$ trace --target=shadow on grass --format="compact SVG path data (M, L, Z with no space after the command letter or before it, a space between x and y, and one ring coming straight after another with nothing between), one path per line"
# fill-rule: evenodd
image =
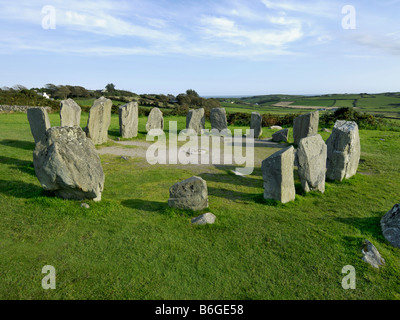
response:
M0 144L5 146L23 149L24 150L31 150L33 151L35 147L35 143L30 141L14 140L10 139L0 140Z
M3 164L10 165L11 169L15 169L33 176L36 176L34 167L33 165L33 161L20 160L18 159L2 156L0 156L0 163Z
M43 190L41 187L34 184L28 183L21 181L17 181L1 180L0 178L0 193L8 196L20 198L28 199L40 196L51 196L52 194Z
M361 218L336 218L337 221L351 226L357 228L361 232L363 236L368 237L372 237L381 241L385 241L381 229L380 222L381 218L385 215L386 212L374 212L375 217Z
M255 179L252 175L248 176L237 176L228 169L226 169L227 173L216 174L212 173L203 173L199 175L202 178L208 182L227 183L240 186L244 186L243 185L251 187L262 187L263 182L259 179Z
M169 208L168 204L164 202L159 202L146 200L136 199L128 199L130 200L125 200L121 202L122 205L126 207L136 209L148 211L161 213L165 212L165 210Z
M208 191L209 195L227 199L232 200L239 200L253 202L259 202L260 194L261 193L247 193L221 188L208 187Z
M254 147L265 148L265 147L278 149L277 150L277 152L281 150L279 149L284 149L289 147L293 145L286 142L274 142L271 140L255 140Z
M204 213L209 212L208 208L200 211L186 210L174 208L169 207L168 202L159 202L146 200L136 199L126 200L121 202L122 205L133 209L148 211L152 212L156 212L162 215L169 216L175 216L194 217L200 214Z
M108 130L108 135L109 135L116 138L121 136L120 134L120 130L118 129L114 129L116 130Z

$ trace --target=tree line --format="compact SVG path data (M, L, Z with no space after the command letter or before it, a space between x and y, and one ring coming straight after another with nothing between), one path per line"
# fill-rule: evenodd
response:
M16 85L11 88L7 87L0 88L0 104L29 105L36 106L40 105L45 106L51 106L56 110L59 106L59 100L83 98L84 99L95 99L104 96L115 101L119 101L125 103L133 101L137 101L142 106L158 107L171 109L172 114L181 115L186 115L189 109L204 108L207 116L212 108L220 107L220 102L216 99L208 99L200 97L198 93L193 89L189 89L184 93L179 94L175 96L171 94L139 94L126 90L117 89L113 83L107 84L103 90L89 90L82 86L68 85L56 85L48 82L44 87L27 89L24 85ZM52 99L47 99L43 97L44 92Z

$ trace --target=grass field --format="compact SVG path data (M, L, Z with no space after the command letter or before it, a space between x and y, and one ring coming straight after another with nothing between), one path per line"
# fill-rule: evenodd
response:
M399 201L400 175L398 159L400 155L400 132L360 130L363 160L355 177L342 183L327 183L326 194L298 194L295 201L285 205L264 201L261 172L258 166L252 175L246 178L233 175L224 167L199 168L191 166L149 166L144 159L134 157L126 161L114 155L100 156L106 178L102 201L98 203L88 201L90 209L80 208L80 201L68 201L52 197L43 191L35 175L32 161L33 141L25 114L0 114L0 277L0 299L368 299L400 299L400 250L389 245L382 235L379 224L380 218ZM217 216L216 224L202 227L191 226L190 219L195 213L170 209L167 204L169 187L181 180L191 177L195 173L207 180L209 195L209 210ZM370 240L386 260L386 265L377 271L361 260L361 246L364 239ZM44 265L54 265L57 276L57 290L43 290L41 286L43 275L41 271ZM344 275L341 271L347 264L356 268L356 290L344 290L340 284ZM118 117L113 115L109 134L111 139L118 137ZM139 140L145 140L145 118L140 118ZM265 158L279 149L263 147L257 149ZM176 120L180 129L184 127L185 117L166 117L165 121ZM59 125L59 114L50 114L52 126ZM81 125L86 125L87 114L83 113ZM272 130L265 130L264 136L271 136ZM296 178L296 188L300 192L300 182ZM322 133L324 139L328 139L329 133Z
M328 107L332 107L334 106L336 101L331 99L327 99L309 98L302 98L304 99L299 99L294 101L293 104L295 106L315 106Z
M391 118L400 119L400 94L394 93L389 94L335 94L310 97L302 96L280 96L281 100L279 101L293 102L292 106L307 106L314 107L320 106L321 108L332 107L338 108L341 107L355 107L364 112L376 115L378 114L384 117ZM267 100L268 96L263 96L256 98L256 97L237 99L230 99L239 103L237 104L222 104L229 110L238 112L238 108L242 108L243 112L250 112L255 111L280 113L297 112L302 113L311 111L313 109L302 109L275 107L272 106L278 101L273 101L259 104L257 107L254 103L258 102L262 102L262 100Z
M258 112L261 114L269 113L272 114L277 114L282 115L290 113L300 114L309 112L314 110L310 109L294 109L279 107L268 105L256 105L234 104L221 102L221 107L225 108L227 113L232 113L241 112L245 113Z

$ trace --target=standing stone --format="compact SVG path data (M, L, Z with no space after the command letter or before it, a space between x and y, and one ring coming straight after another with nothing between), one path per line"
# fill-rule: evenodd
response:
M37 107L39 108L28 108L27 111L27 115L30 126L31 132L33 136L35 143L39 143L38 142L46 137L46 131L51 127L49 117L47 112L45 108L41 107Z
M314 112L305 114L298 117L294 120L293 130L294 144L298 145L301 139L306 137L315 135L318 133L319 119L319 113L320 112L316 111Z
M320 135L316 135L310 137L304 138L300 140L299 147L297 151L297 160L298 172L304 192L317 191L324 193L325 191L326 162L327 160L327 147L324 141Z
M361 150L358 126L355 122L344 121L338 120L335 124L331 135L326 142L328 150L327 153L327 178L331 180L341 181L346 178L347 179L356 174L359 163Z
M262 134L262 119L261 115L257 112L252 112L251 116L250 129L253 129L254 131L254 137L255 139L259 138Z
M224 130L226 130L228 126L227 123L226 110L223 108L213 108L211 111L210 116L210 120L212 129L215 129L221 132Z
M112 100L102 97L96 100L90 110L87 125L85 129L87 136L92 139L93 143L96 145L105 143L108 139L108 129L110 125L111 120L111 116Z
M390 244L395 247L400 248L400 204L397 204L383 216L380 222L383 235Z
M262 171L264 183L264 199L273 199L285 203L295 200L295 191L293 170L294 168L294 150L293 145L277 152L262 162Z
M208 208L208 193L206 181L199 177L194 176L188 179L177 183L171 187L169 191L170 193L168 204L171 207L181 209L189 209L195 211L199 211Z
M66 126L80 126L81 110L80 106L72 99L68 99L66 100L62 100L60 104L60 117L61 127Z
M80 127L75 126L73 127L53 127L48 130L44 139L37 143L33 155L33 162L37 178L45 190L55 192L56 196L66 199L73 199L77 200L92 199L95 201L100 201L104 185L104 175L100 160L92 140L88 138Z
M205 113L204 108L199 108L201 109L197 109L189 110L189 111L186 118L186 129L190 129L194 130L197 134L201 134L203 132L201 131L205 129Z
M126 138L130 138L137 137L138 131L138 102L131 102L119 107L119 119L120 133L121 137Z
M272 140L275 142L287 142L289 137L289 129L283 129L279 131L274 133L272 136Z
M148 117L148 120L146 126L146 131L149 132L152 130L158 130L163 131L164 127L164 123L163 114L160 109L155 107L155 108L152 109Z

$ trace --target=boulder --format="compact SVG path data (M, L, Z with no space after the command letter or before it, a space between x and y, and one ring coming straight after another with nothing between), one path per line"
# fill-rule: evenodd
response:
M61 127L66 126L80 126L81 111L81 107L72 99L68 99L66 100L62 100L60 104L60 125Z
M275 142L287 142L289 137L289 129L282 129L282 130L275 132L272 136L272 140Z
M153 108L150 113L146 124L146 131L149 132L152 130L158 130L163 131L164 127L164 123L163 114L159 108Z
M190 129L194 130L197 134L201 134L203 132L201 131L205 129L205 112L204 108L199 108L201 109L197 109L189 110L189 111L186 118L186 129Z
M277 152L262 162L262 172L264 184L264 199L273 199L285 203L295 200L295 190L293 168L294 170L294 150L293 145Z
M324 193L325 191L326 164L327 158L327 147L324 141L320 135L315 135L300 140L299 146L297 152L297 159L296 164L298 167L298 172L304 192L317 191Z
M104 175L100 160L92 140L87 137L81 128L77 126L71 127L54 127L49 129L46 133L46 138L37 143L33 155L33 162L37 178L45 190L55 192L56 196L66 199L74 199L78 200L89 199L100 201L104 185Z
M261 115L257 112L252 112L251 117L250 129L253 129L254 131L254 137L255 139L259 138L262 134L262 119Z
M51 127L49 117L47 112L45 108L41 107L37 107L39 108L31 108L27 109L27 115L30 126L31 132L34 139L35 143L39 143L38 142L46 137L46 131Z
M119 107L119 119L120 133L121 137L126 138L130 138L137 137L138 133L138 102L131 102Z
M368 263L373 267L379 269L380 266L385 265L385 261L379 252L376 248L370 241L366 240L365 240L363 244L362 252L363 256L362 259L363 261Z
M281 130L284 129L280 126L272 126L268 129L275 130Z
M226 130L228 126L227 124L226 111L224 108L213 108L211 111L210 116L210 120L212 129L215 129L221 132L224 130Z
M383 216L380 222L383 235L390 244L395 247L400 248L400 204L397 204Z
M338 120L335 124L332 133L326 142L328 150L327 151L327 170L326 177L331 180L341 181L346 178L347 179L356 174L359 163L361 150L360 149L360 142L358 126L355 122L344 121Z
M216 217L214 214L210 213L206 213L192 219L191 222L193 224L199 225L214 224L216 219Z
M183 181L177 183L170 188L169 192L170 194L168 202L168 205L173 208L184 209L189 209L195 211L199 211L208 208L208 193L206 181L199 177L194 176L190 178Z
M306 137L315 135L318 133L319 119L319 113L320 112L316 111L314 112L305 114L298 117L294 120L293 130L294 144L298 145L301 139Z
M85 131L88 137L92 139L92 140L95 145L102 144L108 141L108 129L110 125L111 120L111 116L112 100L102 97L96 100L90 110L87 125Z

